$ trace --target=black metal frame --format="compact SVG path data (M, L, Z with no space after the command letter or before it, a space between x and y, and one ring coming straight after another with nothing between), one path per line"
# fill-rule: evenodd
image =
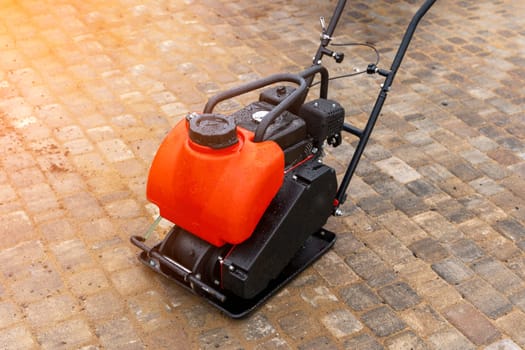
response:
M345 202L347 189L355 171L375 125L394 79L403 59L418 24L423 17L432 6L436 0L427 0L419 9L413 17L407 28L389 71L386 71L372 65L368 68L367 73L372 74L376 73L385 77L385 79L364 130L361 130L352 125L345 123L343 130L359 138L359 142L356 148L339 187L336 198L336 206L338 207ZM326 34L331 37L339 19L346 0L340 0L329 26ZM326 54L324 48L326 45L322 41L313 64L318 64L323 54Z

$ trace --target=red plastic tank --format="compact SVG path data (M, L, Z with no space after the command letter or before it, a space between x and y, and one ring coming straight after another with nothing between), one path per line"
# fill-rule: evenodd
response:
M221 246L226 243L237 244L249 238L267 207L282 185L284 174L284 155L280 147L272 141L253 142L254 133L239 127L234 129L237 137L235 143L219 149L215 149L195 142L195 138L190 138L191 131L187 120L183 120L174 127L161 144L151 165L147 185L147 199L159 207L161 216L215 246Z

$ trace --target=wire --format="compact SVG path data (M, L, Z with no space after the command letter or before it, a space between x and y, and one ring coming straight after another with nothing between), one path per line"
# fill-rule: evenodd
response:
M378 50L372 44L366 43L350 42L348 43L331 43L330 45L338 47L355 46L362 46L370 48L374 51L376 58L374 65L378 66L380 61L380 54ZM345 78L352 77L357 75L366 73L366 69L357 72L345 74L337 76L331 77L327 80L333 80ZM317 85L321 83L319 80L318 82L313 83L309 86L311 87Z

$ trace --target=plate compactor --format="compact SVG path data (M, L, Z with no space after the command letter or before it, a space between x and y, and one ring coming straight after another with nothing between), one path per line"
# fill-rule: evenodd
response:
M368 65L366 72L386 77L365 128L361 129L345 122L345 110L341 104L328 98L329 71L320 63L323 56L330 56L340 63L345 55L329 50L333 33L347 1L339 0L327 28L321 17L322 32L320 44L311 67L297 74L277 74L220 93L209 99L202 113L191 113L171 130L161 144L152 163L147 183L147 199L159 208L160 215L145 236L133 236L130 241L142 250L138 257L144 264L205 299L231 317L240 318L252 311L333 246L337 236L323 227L331 215L338 215L346 197L346 191L418 23L436 0L427 0L415 14L405 33L390 70L378 68L377 63ZM335 170L322 162L323 146L337 147L342 142L342 131L358 137L359 141L339 186ZM228 116L212 112L216 105L231 98L260 89L259 100ZM146 243L147 237L162 217L174 224L162 241L150 248ZM320 77L319 98L308 99L308 93L316 76Z

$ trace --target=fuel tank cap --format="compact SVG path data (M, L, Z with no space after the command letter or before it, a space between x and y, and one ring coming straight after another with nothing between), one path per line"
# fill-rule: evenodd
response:
M196 114L194 113L187 116L189 123L189 136L192 141L200 145L209 147L215 149L222 149L233 145L238 142L236 127L234 120L234 118L225 116L220 114Z

